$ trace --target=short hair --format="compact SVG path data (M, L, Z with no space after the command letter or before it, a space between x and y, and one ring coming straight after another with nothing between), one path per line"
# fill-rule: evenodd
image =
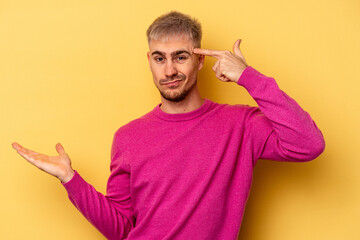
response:
M167 38L176 36L180 37L186 35L191 39L196 47L201 47L202 32L201 25L197 19L193 18L188 15L176 11L172 11L163 15L154 20L154 21L148 28L146 33L147 35L148 43L150 43L151 39L157 40L168 37Z

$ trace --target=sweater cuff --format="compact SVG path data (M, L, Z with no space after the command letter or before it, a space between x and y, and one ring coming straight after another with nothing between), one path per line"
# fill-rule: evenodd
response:
M248 66L243 72L240 77L237 83L239 85L243 86L249 93L252 97L256 96L261 93L262 95L266 92L271 93L274 89L278 89L278 86L274 78L266 76L250 66Z
M254 90L257 86L259 84L259 80L258 79L262 77L266 77L258 71L252 67L250 66L249 66L245 68L245 69L242 73L238 81L237 80L237 84L242 86L246 88L249 91Z
M68 193L69 196L72 196L80 192L80 189L82 189L86 187L87 186L87 182L79 175L79 173L75 170L74 176L67 182L62 184Z

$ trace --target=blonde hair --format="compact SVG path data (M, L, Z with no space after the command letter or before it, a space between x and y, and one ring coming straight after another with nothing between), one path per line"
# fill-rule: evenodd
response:
M149 27L146 32L148 41L149 44L152 39L157 40L165 38L178 37L189 37L194 43L195 47L201 47L202 32L201 25L199 21L187 15L176 11L172 11L163 15L154 20L154 21Z

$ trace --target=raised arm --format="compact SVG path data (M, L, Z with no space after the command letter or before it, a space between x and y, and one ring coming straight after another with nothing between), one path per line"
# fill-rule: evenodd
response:
M322 134L308 113L303 110L297 103L280 89L274 79L266 76L262 74L253 68L247 65L245 59L240 50L240 46L241 40L237 40L232 48L234 52L200 49L194 49L194 53L215 57L217 60L213 68L216 75L221 81L230 82L234 82L246 88L249 93L257 103L260 108L253 108L253 110L248 116L246 120L246 128L250 137L247 141L252 143L255 150L254 162L259 158L275 160L292 161L306 161L314 159L323 152L325 145L324 139Z
M245 87L257 103L259 107L260 111L254 111L248 116L246 128L254 143L259 145L256 158L285 161L306 161L313 160L323 152L325 145L324 139L320 130L307 112L302 109L298 103L279 88L274 78L268 77L251 67L247 67L239 79L238 84Z

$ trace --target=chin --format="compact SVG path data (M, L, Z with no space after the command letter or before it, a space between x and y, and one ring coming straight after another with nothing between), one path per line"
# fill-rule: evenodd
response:
M183 92L175 94L166 94L161 92L162 97L167 100L173 102L179 102L185 99L188 94L189 93Z
M180 86L178 89L161 91L158 87L158 89L162 97L167 100L173 102L180 102L184 100L194 88L196 85L197 81L195 81L190 87L186 88L186 86Z

